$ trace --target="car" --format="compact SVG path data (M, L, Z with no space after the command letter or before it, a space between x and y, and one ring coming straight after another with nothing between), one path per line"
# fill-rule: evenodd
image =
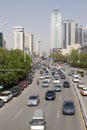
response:
M53 81L54 84L59 84L60 82L61 81L57 78L54 78Z
M48 82L44 80L42 83L42 87L49 87L49 83Z
M54 87L54 91L56 92L60 92L61 90L61 85L60 84L56 84Z
M75 115L75 106L73 101L71 100L66 100L63 102L62 113L62 114L67 115Z
M60 77L61 79L65 79L65 75L63 74L61 74Z
M23 81L23 86L24 88L28 87L28 84L26 80Z
M85 87L84 83L82 82L78 82L77 85L78 88L82 88L81 89Z
M74 83L78 83L79 81L79 75L78 74L74 74L73 77L73 81Z
M40 74L39 79L44 79L44 75L42 74Z
M1 92L0 95L0 99L4 99L3 100L5 103L12 99L13 95L12 97L12 92L8 90Z
M33 80L33 78L31 77L27 77L26 80L27 84L31 84Z
M23 83L24 82L19 82L18 85L20 88L22 92L24 90Z
M20 86L15 86L11 88L12 96L15 97L16 97L20 95L22 90L21 90Z
M86 87L82 88L82 90L80 92L82 96L87 96L87 87Z
M67 88L70 87L70 83L68 81L64 81L63 83L63 87Z
M33 80L33 77L31 73L30 72L27 76L26 80L27 84L31 84Z
M29 97L27 103L28 106L37 106L39 104L40 100L40 98L38 94L34 94L30 96Z
M43 74L42 75L45 73L43 72L45 71L41 70L40 69L39 74Z
M4 104L4 100L0 98L0 106L1 108Z
M56 95L54 90L47 90L47 92L45 94L45 99L48 100L55 100Z
M49 75L49 71L47 70L45 70L45 75Z
M67 74L70 76L72 76L74 73L72 71Z
M45 82L46 80L49 84L51 81L50 76L49 75L45 77Z

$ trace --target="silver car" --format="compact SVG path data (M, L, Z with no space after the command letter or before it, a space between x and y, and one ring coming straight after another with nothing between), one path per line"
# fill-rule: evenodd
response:
M39 104L40 100L38 93L37 95L32 95L28 98L27 105L30 106L37 106Z
M43 81L42 86L43 87L48 87L49 85L50 84L46 81Z

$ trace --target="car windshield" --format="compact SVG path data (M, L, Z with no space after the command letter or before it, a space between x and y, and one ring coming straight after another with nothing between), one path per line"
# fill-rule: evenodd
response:
M43 84L47 83L46 84L49 82L44 81Z
M32 125L43 125L44 122L43 119L32 119L32 123L31 121Z
M73 108L74 106L73 102L68 102L64 103L64 108Z
M37 99L37 96L30 96L29 99Z
M60 85L56 85L55 88L61 88L61 86Z
M65 81L64 84L69 84L69 82L67 81Z
M1 93L0 96L7 96L11 93Z
M45 94L49 96L50 95L54 95L54 92L53 91L49 91Z

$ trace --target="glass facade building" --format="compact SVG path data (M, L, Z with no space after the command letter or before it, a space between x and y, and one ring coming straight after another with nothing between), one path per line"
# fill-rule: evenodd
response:
M53 52L53 49L61 49L62 48L61 37L61 14L59 10L58 9L54 9L51 15L51 52Z
M0 32L0 47L3 47L3 33Z
M72 20L64 20L63 23L63 48L65 48L65 50L68 46L76 44L75 43L75 22Z

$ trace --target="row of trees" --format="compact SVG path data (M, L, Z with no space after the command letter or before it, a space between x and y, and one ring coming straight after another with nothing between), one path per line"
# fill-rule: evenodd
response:
M86 68L87 70L87 52L78 52L78 50L72 50L70 54L65 55L59 54L53 54L55 53L50 54L50 57L55 58L56 58L57 63L58 61L61 62L68 62L66 63L71 64L69 65L75 67Z
M26 77L28 73L31 68L31 64L32 62L30 57L28 57L30 56L26 54L26 62L24 62L24 52L20 50L16 49L18 50L13 50L9 51L5 49L1 48L0 49L0 85L3 85L7 87L11 87L11 86L16 84L20 81L22 80Z
M71 54L69 56L69 61L71 66L83 68L87 68L87 52L78 52L78 50L72 50Z

